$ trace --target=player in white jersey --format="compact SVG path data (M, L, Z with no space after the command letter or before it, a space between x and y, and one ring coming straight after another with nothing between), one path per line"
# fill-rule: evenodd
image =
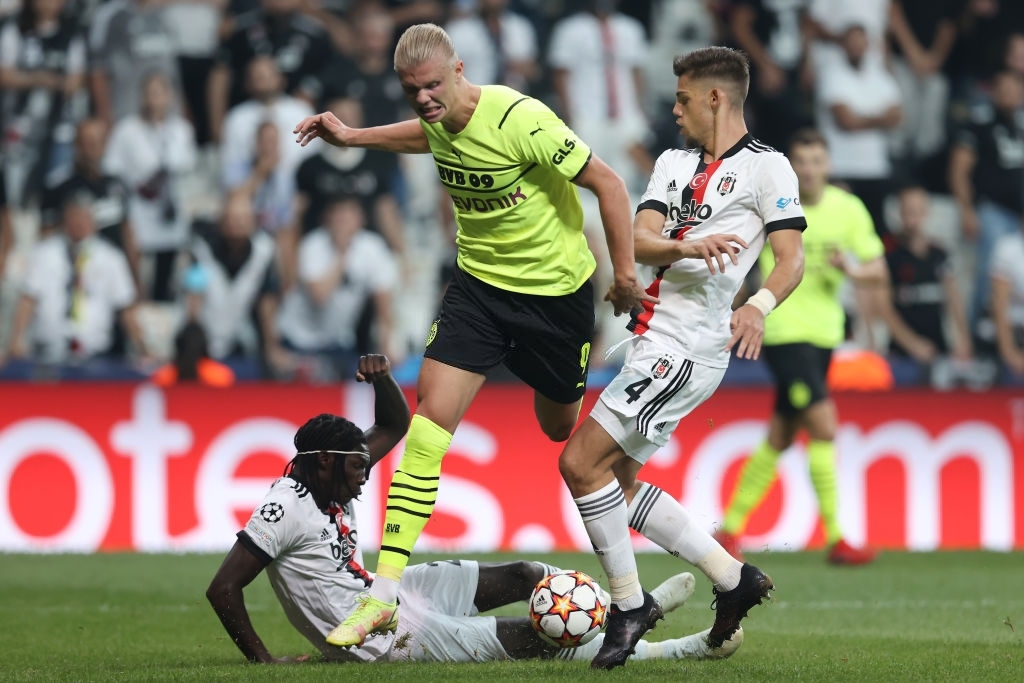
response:
M708 638L709 646L718 647L740 628L740 620L774 588L771 579L756 567L736 561L705 530L698 528L682 505L656 487L636 479L642 465L668 439L682 418L713 394L724 376L732 348L741 358L758 358L764 331L764 317L798 285L803 270L802 231L805 227L794 170L782 155L750 138L743 119L743 104L749 84L749 64L744 53L724 47L706 47L675 59L673 66L677 81L677 100L672 112L693 151L669 150L659 158L634 220L635 256L640 263L654 268L647 292L659 301L634 312L629 327L634 333L623 369L601 394L600 400L566 445L558 465L581 514L591 542L608 577L612 603L604 644L591 663L595 669L623 665L641 636L664 616L656 599L641 588L629 533L629 525L671 553L694 564L708 576L714 586L716 617ZM767 239L777 260L762 289L733 312L732 302Z
M556 568L537 562L521 561L489 564L458 560L413 565L407 571L398 594L402 616L399 626L369 636L362 647L337 648L325 642L327 633L356 607L356 600L374 580L363 568L352 504L372 467L404 436L409 422L409 408L382 355L361 357L357 379L373 383L375 394L375 424L365 433L346 419L325 413L309 420L295 434L296 457L254 511L209 586L206 595L234 643L251 662L282 663L306 660L308 657L273 657L251 624L242 592L264 569L289 621L330 661L487 661L535 657L581 659L594 656L604 635L579 648L556 650L537 638L527 616L519 617L478 616L480 612L527 599L538 581ZM705 632L670 640L637 644L637 658L708 659L728 657L743 643L741 630L719 648L709 648ZM651 591L669 609L680 606L693 594L694 576L682 572Z

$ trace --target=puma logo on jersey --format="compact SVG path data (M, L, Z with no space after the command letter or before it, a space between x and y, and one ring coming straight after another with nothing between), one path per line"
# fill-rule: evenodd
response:
M529 133L530 137L531 136L535 135L537 132L541 132L543 130L542 127L539 126L534 130Z

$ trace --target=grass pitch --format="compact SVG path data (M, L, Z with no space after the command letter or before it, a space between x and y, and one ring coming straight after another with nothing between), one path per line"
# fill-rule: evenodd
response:
M573 680L585 677L624 680L713 679L717 681L1024 681L1024 555L965 552L926 554L886 553L871 567L831 568L820 553L758 554L747 558L771 574L778 587L771 605L754 608L745 624L746 642L732 659L715 662L628 662L624 669L592 673L583 662L530 661L481 664L402 664L338 665L311 663L277 667L248 665L225 634L203 594L222 557L218 555L0 555L0 643L0 681L199 681L222 680L270 681L481 680ZM255 627L274 655L297 655L314 649L289 626L264 577L260 577L245 593ZM689 604L670 615L648 637L654 641L706 629L712 621L710 584L698 575L697 592ZM692 569L679 560L660 554L639 555L641 576L648 588L675 572ZM593 556L556 554L543 558L561 567L581 569L604 579ZM501 613L526 614L525 602ZM508 555L470 556L476 559L509 559Z

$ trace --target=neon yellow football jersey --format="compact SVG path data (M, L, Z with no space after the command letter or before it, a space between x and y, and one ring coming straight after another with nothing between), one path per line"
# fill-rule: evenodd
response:
M874 229L873 221L862 201L854 195L830 184L826 189L820 202L812 206L802 205L808 225L802 236L805 261L803 277L799 285L765 320L764 344L810 343L821 348L836 348L844 338L845 313L839 298L839 289L846 276L829 262L833 253L852 253L861 263L884 255L884 246ZM766 277L775 263L769 243L760 254L759 263L762 275Z
M543 103L504 86L482 86L479 103L466 127L457 134L448 133L440 123L430 124L422 121L440 179L453 200L457 229L458 264L464 271L485 282L507 291L550 296L574 293L590 276L597 265L583 235L583 212L576 186L571 182L585 167L591 155L589 147Z

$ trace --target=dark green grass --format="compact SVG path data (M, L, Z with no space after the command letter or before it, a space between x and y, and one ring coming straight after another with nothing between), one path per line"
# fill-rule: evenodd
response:
M350 680L570 680L582 677L655 680L710 679L717 681L1024 681L1024 555L1017 553L884 554L872 567L830 568L819 553L754 554L749 558L772 575L778 587L772 605L755 608L745 623L745 645L732 659L719 662L631 662L615 672L590 672L585 663L539 661L449 665L415 664L332 665L320 663L279 667L249 666L226 636L203 595L222 557L210 555L0 555L0 680L65 681L102 680L140 681L277 680L327 681ZM288 624L263 576L245 592L254 624L274 655L299 654L313 650ZM711 625L710 585L699 575L696 594L689 604L672 614L648 637L655 640L695 632ZM672 557L652 554L639 556L641 574L647 587L688 566ZM547 561L602 576L595 560L589 555L549 555ZM525 614L525 604L503 610L507 614ZM492 555L476 559L509 559L507 555Z

